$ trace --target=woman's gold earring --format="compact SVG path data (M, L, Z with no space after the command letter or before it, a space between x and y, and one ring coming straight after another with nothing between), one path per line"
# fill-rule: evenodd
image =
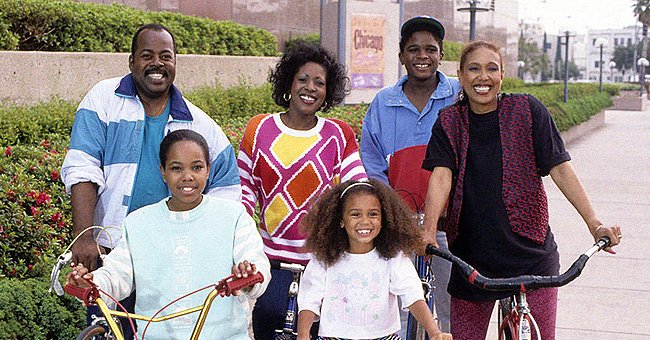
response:
M344 222L341 222L340 227L340 228L344 229L345 227L343 223Z
M459 93L458 97L459 99L459 101L463 101L465 96L464 93L464 92L462 89Z
M290 102L291 98L291 96L290 92L286 92L283 96L283 98L286 102Z

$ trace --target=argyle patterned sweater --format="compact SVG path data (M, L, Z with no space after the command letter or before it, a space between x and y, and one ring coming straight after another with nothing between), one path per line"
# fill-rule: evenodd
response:
M315 199L325 190L343 181L363 179L367 177L359 156L358 144L352 129L347 123L334 119L319 118L315 127L305 131L292 129L283 124L279 114L264 114L253 117L248 123L241 143L237 161L239 169L242 188L242 200L248 211L252 215L258 202L260 206L260 218L259 229L263 239L265 252L269 258L298 263L307 263L310 255L301 250L306 237L299 229L299 222L306 213Z

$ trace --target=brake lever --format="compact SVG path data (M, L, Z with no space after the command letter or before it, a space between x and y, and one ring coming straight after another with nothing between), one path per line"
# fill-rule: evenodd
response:
M61 269L69 264L72 258L72 251L67 251L59 256L56 263L53 267L51 274L50 281L50 286L48 292L52 292L53 289L58 296L64 296L64 290L59 281L59 276Z

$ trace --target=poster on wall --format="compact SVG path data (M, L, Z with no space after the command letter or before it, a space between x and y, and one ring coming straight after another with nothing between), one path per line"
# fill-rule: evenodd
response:
M386 18L381 15L356 14L351 16L351 31L352 35L351 48L351 57L350 68L352 87L354 89L367 89L382 88L384 85L384 56L385 26Z

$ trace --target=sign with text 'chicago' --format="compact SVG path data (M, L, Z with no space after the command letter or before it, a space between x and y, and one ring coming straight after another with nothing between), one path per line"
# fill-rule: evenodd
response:
M351 17L351 59L350 68L352 88L357 89L383 88L384 84L383 78L384 72L384 63L385 17L381 15L356 14Z

